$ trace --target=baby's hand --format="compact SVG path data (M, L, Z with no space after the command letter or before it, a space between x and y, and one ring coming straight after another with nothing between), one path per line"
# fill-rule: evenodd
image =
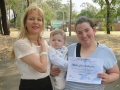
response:
M58 76L61 71L59 68L51 68L50 73L51 76Z
M100 83L105 84L109 83L109 75L106 73L99 73L98 76L100 78L102 78L102 82Z

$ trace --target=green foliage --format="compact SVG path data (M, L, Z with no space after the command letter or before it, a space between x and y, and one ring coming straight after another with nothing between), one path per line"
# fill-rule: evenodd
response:
M45 15L45 22L46 24L50 24L52 20L62 20L64 19L65 21L69 21L70 11L69 13L70 9L69 11L70 7L70 1L68 0L68 2L66 4L62 4L62 0L30 0L30 4L34 2L38 4L44 11ZM14 22L16 25L16 27L20 27L21 19L21 18L23 14L25 9L26 9L27 5L27 0L5 0L6 4L6 7L10 7L14 12L16 19L15 23L13 19L12 22ZM74 11L76 10L73 10L72 15L72 20L75 20L77 15L78 14ZM74 3L72 3L72 7L74 7Z
M13 11L14 9L15 16L13 17L16 17L16 21L13 23L16 23L16 26L14 27L20 27L20 24L22 23L20 23L22 15L23 15L25 8L26 10L27 4L26 5L27 1L23 0L5 0L6 4L6 6L10 6Z
M10 23L14 23L14 19L13 17L10 21Z
M102 22L101 25L102 26L101 28L105 33L106 31L106 22Z
M101 30L105 32L107 32L106 25L106 21L102 21L104 22L101 22ZM114 23L110 24L110 31L114 31L114 24L112 24Z
M80 6L83 7L84 9L81 10L81 12L78 15L77 17L80 17L80 16L85 16L90 18L96 18L96 16L98 12L98 10L96 9L96 7L93 6L92 4L89 3L82 3ZM85 7L85 8L84 7Z
M93 2L98 3L101 7L101 9L98 15L97 16L97 17L106 18L106 21L107 25L106 23L107 34L110 34L111 26L112 28L113 19L118 17L119 13L118 15L118 9L119 11L118 7L119 9L120 0L93 0Z

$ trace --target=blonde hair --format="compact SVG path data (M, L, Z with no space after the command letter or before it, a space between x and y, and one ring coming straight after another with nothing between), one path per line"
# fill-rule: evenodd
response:
M66 40L66 36L65 32L61 29L56 29L52 31L51 30L50 37L50 38L55 35L58 34L60 34L63 38L65 42Z
M25 38L27 35L27 30L26 26L25 26L28 15L33 11L36 10L41 17L42 19L43 24L42 31L41 29L39 34L42 34L44 30L45 25L44 22L44 14L42 9L37 6L37 4L33 3L29 6L27 7L29 8L26 8L25 12L22 19L21 26L21 33L20 31L19 40L21 38Z
M42 19L43 25L43 26L39 33L41 36L43 34L45 27L44 29L45 26L44 21L45 23L44 18L44 13L42 9L35 3L32 3L31 5L27 7L24 13L22 18L21 23L20 33L18 39L24 38L28 38L29 40L28 36L28 32L26 31L28 31L25 25L26 23L27 18L30 13L35 10L36 10ZM12 60L13 59L15 58L14 49L12 49L11 56Z

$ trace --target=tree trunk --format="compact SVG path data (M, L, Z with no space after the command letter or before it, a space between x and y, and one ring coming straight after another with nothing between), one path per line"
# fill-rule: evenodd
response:
M69 36L71 36L71 22L72 10L72 0L70 0L70 23L69 32Z
M0 33L3 35L2 23L1 22L1 16L0 18Z
M109 0L104 0L106 1L107 9L107 18L106 16L107 20L106 26L107 32L107 34L110 34L110 5Z
M16 27L16 18L17 16L15 11L13 9L14 19L14 27Z
M8 10L9 14L8 12L9 16L9 21L10 23L10 18L11 20L10 15L10 11L11 7L9 6Z
M9 32L9 27L7 25L7 21L6 16L7 18L6 13L5 4L4 0L0 0L0 5L2 18L2 23L4 34L5 35L9 35L10 31Z
M27 1L27 8L29 5L30 1L28 0Z

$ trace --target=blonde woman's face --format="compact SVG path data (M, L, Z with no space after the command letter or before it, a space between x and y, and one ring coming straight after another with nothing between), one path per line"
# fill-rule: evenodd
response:
M28 13L28 16L26 20L26 24L25 25L28 31L29 36L30 35L34 35L39 34L39 33L43 27L43 23L42 18L38 13L36 10L34 10L30 13Z

